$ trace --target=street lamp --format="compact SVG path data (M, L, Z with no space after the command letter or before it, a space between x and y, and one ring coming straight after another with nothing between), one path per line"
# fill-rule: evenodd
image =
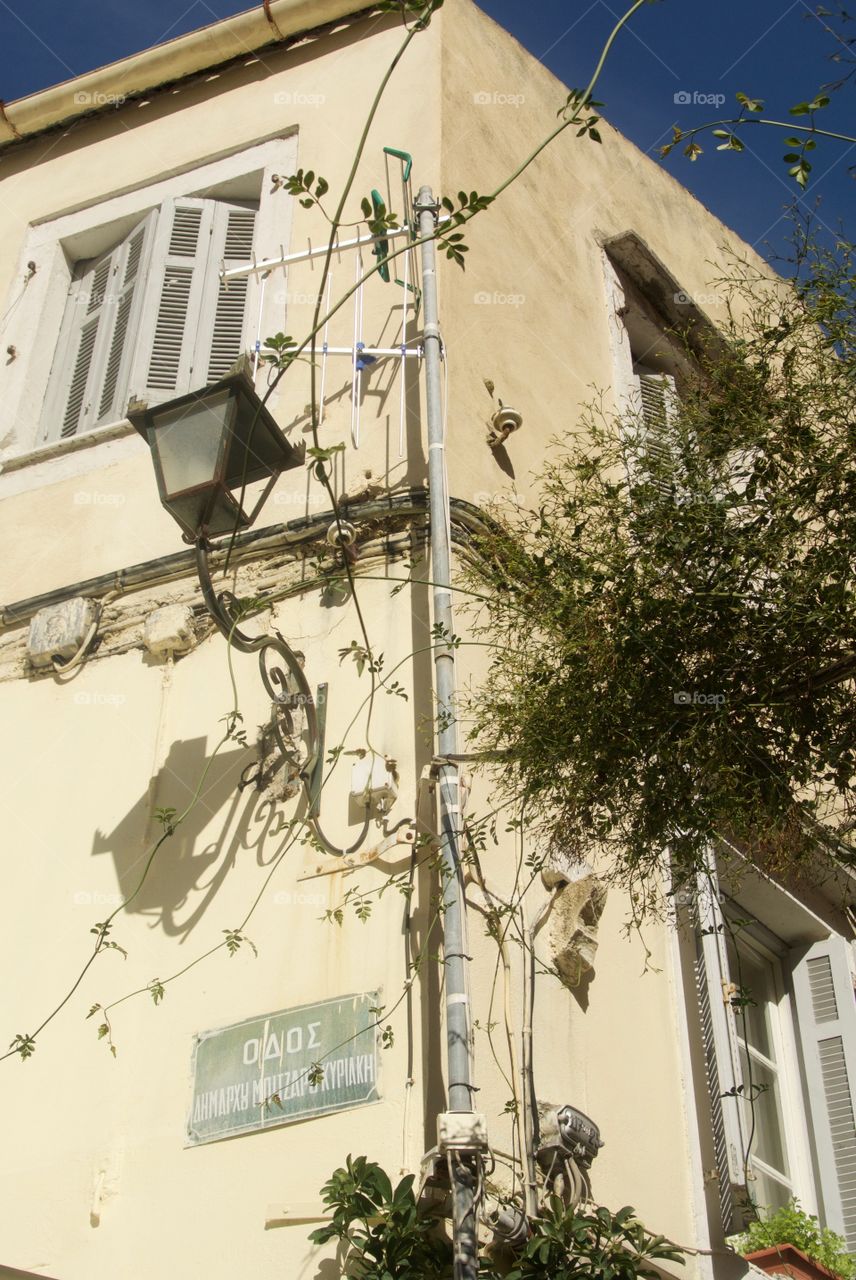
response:
M128 419L151 447L161 502L181 527L186 541L196 542L233 533L252 524L280 473L303 464L304 448L291 445L256 392L248 373L242 369L205 388L153 406L135 401L129 406ZM248 513L243 506L246 489L260 481L266 482L254 508Z
M323 695L318 701L322 721L298 656L278 633L252 637L237 626L248 611L231 592L214 590L208 560L210 542L251 526L280 474L304 463L304 446L292 446L256 392L245 365L222 379L200 390L154 405L132 401L127 417L151 448L161 502L180 526L185 540L195 544L197 570L205 604L212 618L229 643L243 652L258 652L261 677L274 706L272 728L291 778L299 777L306 788L310 817L318 813L323 752ZM297 747L293 713L302 710L306 717L308 744L304 752ZM243 508L247 488L264 481L260 495L250 511ZM285 668L267 666L272 653L282 660Z

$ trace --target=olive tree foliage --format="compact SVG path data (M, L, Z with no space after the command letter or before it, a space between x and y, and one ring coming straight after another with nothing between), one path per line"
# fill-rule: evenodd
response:
M722 836L750 861L769 869L798 866L820 845L854 862L856 609L852 568L856 538L856 415L854 411L854 251L845 241L822 248L807 223L796 220L794 278L790 284L762 275L746 261L733 261L719 287L729 297L726 330L696 356L670 420L647 429L635 413L612 414L595 403L567 431L539 478L535 505L494 509L495 523L481 541L474 585L484 600L477 623L492 649L488 677L471 698L472 736L480 748L497 754L496 784L526 797L527 812L543 837L578 856L597 856L633 894L640 907L651 906L665 849L678 884L704 867L711 840Z
M763 126L762 132L781 138L785 149L782 158L790 178L803 190L808 186L813 166L811 158L819 144L842 143L849 148L856 143L853 133L822 127L828 107L842 106L848 95L841 90L851 91L856 83L856 31L853 14L838 0L831 8L821 3L811 9L804 5L800 13L801 19L820 24L829 42L831 51L826 55L834 70L833 78L803 100L790 107L785 120L767 117L764 100L741 92L737 93L734 114L689 128L674 124L671 141L660 148L660 155L665 158L677 148L691 161L696 161L704 149L698 139L706 136L713 139L717 151L741 153L745 148L744 138L753 134L756 126Z

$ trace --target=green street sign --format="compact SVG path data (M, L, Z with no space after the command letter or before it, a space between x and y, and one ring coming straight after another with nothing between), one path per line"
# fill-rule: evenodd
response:
M376 1015L371 1012L378 1002L376 993L340 997L254 1018L222 1028L198 1033L194 1038L192 1074L193 1092L187 1128L188 1145L196 1145L378 1101Z

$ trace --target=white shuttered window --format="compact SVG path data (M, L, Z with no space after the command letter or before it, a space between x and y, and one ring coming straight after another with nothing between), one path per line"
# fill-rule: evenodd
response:
M45 437L65 438L121 416L118 404L121 388L126 385L136 332L142 307L144 287L157 214L152 211L112 249L94 259L77 264L69 290L61 332L55 355L43 415Z
M250 203L198 198L171 199L145 217L117 246L97 258L76 265L43 410L43 434L46 439L64 438L123 417L129 399L136 396L151 403L167 400L223 377L244 349L248 280L224 284L219 277L220 266L246 262L251 258L257 208Z
M711 1124L720 1185L724 1231L740 1229L739 1204L747 1192L761 1206L776 1209L794 1195L804 1200L818 1196L821 1221L845 1237L850 1251L856 1251L856 1003L845 940L836 935L797 952L780 947L775 957L740 923L733 931L725 928L718 904L701 894L697 936L697 974L700 1020L711 1101ZM810 1145L811 1173L799 1159L804 1132ZM749 1183L744 1174L743 1155L748 1155Z

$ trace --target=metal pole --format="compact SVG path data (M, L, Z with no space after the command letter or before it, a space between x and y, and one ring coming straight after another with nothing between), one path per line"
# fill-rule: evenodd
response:
M435 244L432 239L440 207L429 187L423 186L415 202L421 246L424 357L425 361L430 530L433 590L433 619L443 640L451 641L453 634L451 595L451 550L449 538L449 498L446 475L441 372L442 349L438 312ZM473 1112L473 1087L470 1076L470 1021L465 948L465 905L459 846L459 780L457 764L443 763L438 770L438 785L443 891L444 970L448 1056L448 1106L450 1111ZM470 1280L478 1275L477 1241L475 1213L479 1174L479 1152L459 1149L450 1154L453 1206L454 1280ZM437 642L434 652L438 755L443 759L459 754L455 699L455 662L453 645Z

